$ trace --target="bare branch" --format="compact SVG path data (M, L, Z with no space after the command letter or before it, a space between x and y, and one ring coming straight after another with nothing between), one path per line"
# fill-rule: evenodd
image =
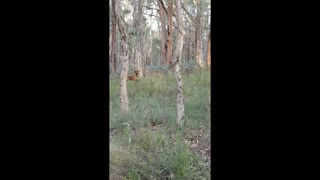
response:
M193 6L193 8L196 8L197 7L194 1L195 0L192 0L190 1ZM197 0L197 2L198 2L198 1Z
M153 16L159 18L159 16L152 14L142 13L149 16Z
M151 1L153 2L151 3L157 7L158 6L156 2L155 1Z
M163 1L161 0L159 0L163 8L166 13L167 16L168 14L168 13Z
M160 10L156 8L152 8L144 5L143 7L144 7L150 10L155 10L159 11Z
M177 25L172 26L182 34L184 35L186 34L182 32Z
M182 8L186 13L187 14L189 19L193 22L195 23L195 22L194 18L191 14L185 7L183 3L181 1Z

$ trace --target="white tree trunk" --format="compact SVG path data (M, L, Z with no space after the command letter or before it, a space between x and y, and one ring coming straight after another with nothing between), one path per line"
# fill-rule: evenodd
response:
M119 1L117 0L115 1L116 9L116 14L118 18L117 17L119 32L120 32L121 42L120 41L121 47L121 52L120 57L122 65L121 72L120 92L120 96L121 110L126 113L128 112L129 105L127 89L127 84L128 64L128 37L126 32L124 19L122 14L122 10L119 4Z
M174 72L176 80L178 94L177 95L177 125L181 127L183 125L185 113L184 112L184 101L183 84L181 76L181 72L180 68L179 61L181 61L183 45L183 35L185 34L182 25L181 8L181 4L180 0L176 0L176 16L178 27L178 35L176 49L172 59L174 68Z

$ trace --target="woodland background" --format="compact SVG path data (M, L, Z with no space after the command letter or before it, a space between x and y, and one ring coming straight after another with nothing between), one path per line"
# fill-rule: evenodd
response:
M111 0L109 4L109 49L110 97L109 101L110 113L110 127L109 131L110 141L110 179L210 179L211 154L210 139L210 83L211 49L211 2L206 0L125 0L121 1ZM139 71L138 75L133 74L134 70Z

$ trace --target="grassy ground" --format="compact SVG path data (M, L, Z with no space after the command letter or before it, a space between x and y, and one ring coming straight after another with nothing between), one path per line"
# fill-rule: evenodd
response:
M164 75L159 75L151 76L141 79L137 82L129 81L128 84L129 106L129 114L122 114L120 110L119 87L119 79L110 79L110 86L110 175L110 179L209 179L211 174L210 169L210 164L211 158L209 125L210 113L210 73L207 71L196 71L190 74L183 74L183 78L185 98L185 124L181 131L177 131L176 122L176 85L174 75L171 73Z

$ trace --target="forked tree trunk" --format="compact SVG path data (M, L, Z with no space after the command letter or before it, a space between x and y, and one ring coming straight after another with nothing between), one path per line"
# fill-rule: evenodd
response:
M183 126L185 113L184 112L184 100L183 85L180 68L179 61L181 61L183 45L183 35L185 34L182 25L181 9L181 5L180 0L176 0L176 16L178 27L178 35L176 49L172 60L173 60L172 64L174 68L174 72L176 80L177 88L177 124L179 127Z
M120 98L121 108L122 112L127 113L129 109L129 105L127 89L127 84L128 64L128 38L127 33L125 27L124 16L123 18L122 10L119 4L119 1L117 0L115 2L115 6L117 18L118 26L120 34L121 40L120 45L121 43L121 52L120 57L122 65L121 73L120 92Z

